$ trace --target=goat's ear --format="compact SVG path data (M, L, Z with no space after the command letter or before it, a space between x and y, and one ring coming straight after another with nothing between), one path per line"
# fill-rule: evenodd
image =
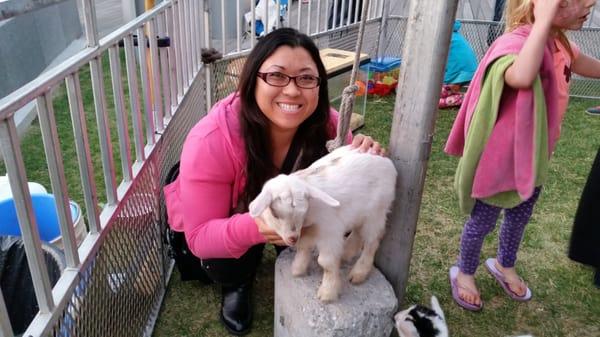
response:
M258 217L270 204L272 200L271 193L263 190L249 205L249 212L252 217Z
M431 300L431 306L434 312L435 312L444 320L445 320L445 316L443 311L440 305L436 296L434 295L432 295Z
M317 188L313 186L307 185L310 195L310 197L320 200L326 204L333 207L336 207L340 206L340 202L335 199L320 189Z

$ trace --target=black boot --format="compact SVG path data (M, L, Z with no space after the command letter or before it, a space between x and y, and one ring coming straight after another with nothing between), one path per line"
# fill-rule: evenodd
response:
M600 268L598 269L596 269L594 275L594 285L598 288L600 288Z
M222 297L221 320L226 328L231 334L238 335L246 335L250 330L253 316L251 296L252 294L252 280L251 280L236 286L222 286Z

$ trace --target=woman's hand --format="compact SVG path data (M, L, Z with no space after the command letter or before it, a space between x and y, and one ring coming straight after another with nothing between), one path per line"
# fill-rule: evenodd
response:
M361 134L357 134L353 139L351 146L353 148L358 148L360 152L366 152L378 155L385 156L386 152L379 142L375 141L372 137Z
M287 245L279 235L270 227L265 223L258 217L254 218L254 219L257 225L258 230L260 234L264 236L267 242L268 243L281 246L287 246Z

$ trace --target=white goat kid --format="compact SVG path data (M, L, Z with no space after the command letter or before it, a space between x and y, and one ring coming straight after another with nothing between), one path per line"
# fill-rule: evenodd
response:
M319 253L318 262L324 271L323 279L317 295L320 300L326 302L337 300L342 285L339 271L342 258L348 262L362 249L362 253L351 270L349 278L352 283L357 284L364 282L372 269L375 254L385 230L386 218L394 198L397 172L391 160L382 156L366 153L344 146L321 158L307 168L288 175L279 175L266 182L261 192L249 205L250 214L254 217L259 217L279 234L286 243L291 246L296 245L297 251L292 266L292 275L300 276L306 273L315 245ZM350 237L344 237L351 231Z

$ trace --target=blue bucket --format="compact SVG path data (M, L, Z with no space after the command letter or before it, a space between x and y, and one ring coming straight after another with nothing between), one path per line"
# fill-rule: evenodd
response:
M32 194L31 197L36 220L39 230L41 240L48 242L52 242L61 237L55 199L52 194ZM4 235L21 236L14 200L11 198L0 200L0 235ZM72 220L75 222L81 218L80 209L76 203L70 202Z

